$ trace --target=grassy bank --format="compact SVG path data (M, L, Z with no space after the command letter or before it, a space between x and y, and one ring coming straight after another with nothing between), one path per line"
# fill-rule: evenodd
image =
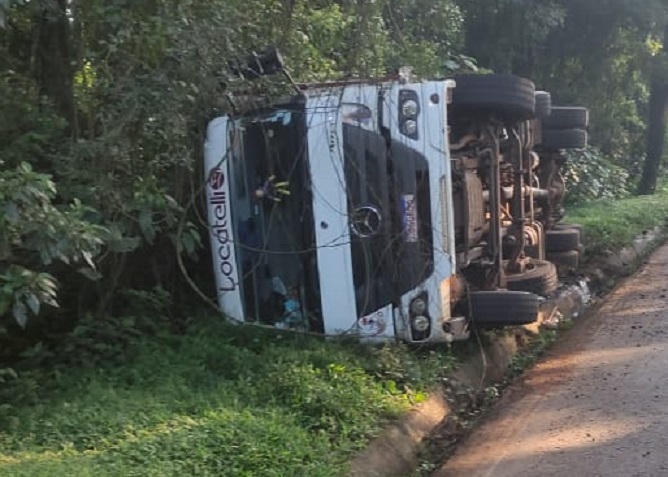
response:
M609 251L613 252L631 244L635 237L656 227L666 227L668 223L668 194L638 197L615 201L604 201L594 202L576 207L569 208L565 221L571 223L581 223L585 229L585 238L588 256L594 256Z
M436 375L451 367L454 359L446 352L412 353L400 346L377 348L221 325L217 319L210 319L181 336L167 334L113 342L92 353L84 335L57 358L58 364L46 362L36 368L28 361L23 366L31 369L4 383L0 393L0 476L268 476L335 476L345 469L348 459L378 431L385 420L397 416L415 402L424 399L424 393ZM43 360L44 351L34 355Z
M447 350L415 352L400 346L373 348L349 342L323 340L278 332L227 326L215 318L202 318L184 334L166 332L168 321L131 317L113 322L87 324L53 351L37 349L15 366L18 377L0 368L0 476L277 476L335 476L344 472L351 457L390 420L423 399L438 377L454 367L456 360ZM644 230L668 224L668 196L656 196L606 203L593 203L570 210L566 221L584 224L588 249L592 255L621 248ZM478 349L474 341L456 347L461 360Z

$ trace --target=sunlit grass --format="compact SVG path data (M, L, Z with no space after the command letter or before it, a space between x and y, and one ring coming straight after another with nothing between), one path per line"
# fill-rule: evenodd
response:
M387 420L397 416L423 397L434 378L454 364L447 350L413 354L402 347L373 348L229 326L207 318L207 323L193 328L186 336L142 339L129 343L122 353L133 357L112 365L92 355L89 364L75 367L55 364L23 372L0 393L0 476L168 476L199 475L232 476L339 476L355 452L365 446Z
M631 243L635 237L656 227L666 227L668 223L668 194L660 194L652 196L635 197L616 201L607 200L595 202L570 209L567 213L565 221L572 223L581 223L585 229L585 242L590 255L599 254L606 251L613 251L618 250Z

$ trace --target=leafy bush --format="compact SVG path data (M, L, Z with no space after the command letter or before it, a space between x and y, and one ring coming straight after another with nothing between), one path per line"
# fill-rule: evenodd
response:
M569 151L566 166L566 175L567 189L566 202L572 204L584 203L598 199L619 199L630 195L630 175L625 169L612 163L597 149L591 146L582 151Z
M64 264L89 275L95 270L94 258L99 254L107 230L90 222L87 218L95 211L75 199L64 203L59 197L52 176L35 170L31 163L44 162L53 148L53 142L62 128L62 121L51 113L48 103L35 105L25 96L31 94L31 83L11 73L0 76L0 140L3 146L0 162L0 202L3 208L0 214L0 336L4 334L12 320L25 329L29 317L38 315L43 305L58 306L57 293L58 283L53 271L57 263Z

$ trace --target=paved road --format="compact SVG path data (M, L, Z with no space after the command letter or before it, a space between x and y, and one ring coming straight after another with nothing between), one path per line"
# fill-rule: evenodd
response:
M574 327L556 347L503 398L488 420L458 448L455 454L433 477L548 477L552 476L589 477L668 476L668 246L664 246L653 255L635 276L628 279L612 293L595 313Z

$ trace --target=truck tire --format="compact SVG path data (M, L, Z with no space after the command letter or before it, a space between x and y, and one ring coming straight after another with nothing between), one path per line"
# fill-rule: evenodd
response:
M531 293L514 291L476 291L470 293L469 297L472 315L469 319L474 325L491 327L504 326L515 326L529 324L535 322L538 317L539 300L537 296Z
M546 252L563 252L577 249L581 242L579 230L572 228L566 228L562 229L553 229L545 232L545 248Z
M580 235L580 242L583 243L585 239L584 238L584 227L580 224L557 223L552 226L552 230L558 230L573 229L578 230L578 231Z
M586 147L588 142L588 136L586 131L582 129L565 129L561 130L555 129L542 129L542 140L541 144L544 149L552 150L567 149L581 149Z
M558 130L565 129L584 129L588 127L589 123L589 112L587 108L581 107L564 107L552 106L550 116L543 119L543 129L550 129Z
M569 250L571 251L559 252L552 252L547 254L546 259L557 266L558 275L562 277L565 276L574 271L579 267L580 259L580 253L576 250Z
M529 292L542 296L548 297L554 294L559 285L557 269L555 265L548 261L535 259L531 261L530 267L527 267L523 273L511 274L506 274L506 285L509 290Z
M455 118L457 113L496 116L504 120L517 121L523 121L533 118L535 114L535 84L529 80L512 75L491 74L491 75L468 74L455 76L456 86L453 91L453 100L452 104Z
M541 119L547 118L551 113L552 106L551 105L551 96L549 92L543 91L535 91L535 117Z

